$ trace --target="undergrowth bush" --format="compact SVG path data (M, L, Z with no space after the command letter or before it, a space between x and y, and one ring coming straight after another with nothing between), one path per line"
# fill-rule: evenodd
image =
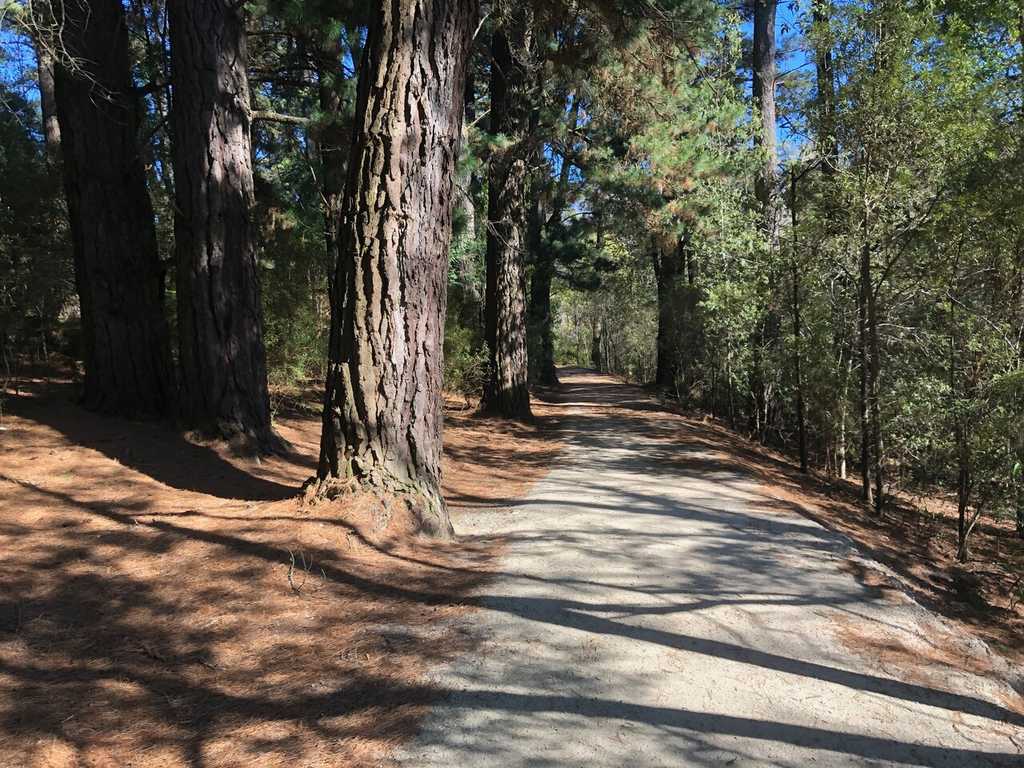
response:
M444 347L444 386L446 390L469 396L479 394L482 390L486 374L487 358L486 352L473 329L456 323L446 323Z

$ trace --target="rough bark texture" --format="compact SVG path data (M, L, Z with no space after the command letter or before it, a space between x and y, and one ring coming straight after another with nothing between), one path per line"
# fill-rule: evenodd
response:
M452 529L440 492L442 411L443 330L456 160L461 138L465 71L478 9L476 0L403 0L378 5L361 64L354 142L343 206L341 248L332 297L332 320L318 478L341 478L411 495L425 532L446 536Z
M489 185L485 304L485 336L489 353L489 368L481 405L482 409L508 417L521 419L530 417L528 354L527 347L525 249L527 161L523 134L527 118L525 111L526 60L529 46L522 31L507 31L499 26L492 36L491 97L490 129L492 134L504 136L508 144L493 152L489 165ZM510 35L515 37L515 51L510 44Z
M137 143L138 116L131 83L128 35L119 0L67 1L63 6L62 47L73 63L61 62L55 67L54 90L62 146L65 187L73 243L76 285L80 300L85 377L83 403L89 409L128 416L166 416L174 409L174 382L168 328L163 311L163 277L159 263L153 213Z
M245 436L258 451L272 450L278 443L272 434L256 260L256 244L251 212L254 202L244 19L239 5L225 0L177 0L168 4L170 27L173 88L174 167L176 186L175 234L183 414L187 422L225 437Z

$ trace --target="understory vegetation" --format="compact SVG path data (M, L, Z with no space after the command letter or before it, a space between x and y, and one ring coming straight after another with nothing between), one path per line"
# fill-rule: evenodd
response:
M327 385L319 477L354 478L419 493L437 516L441 385L509 418L530 418L529 386L556 384L556 363L588 366L649 385L684 409L706 412L762 443L793 453L803 468L858 481L867 514L881 515L896 498L939 497L957 506L958 557L970 559L970 533L981 518L1008 522L1024 537L1024 18L1014 2L867 0L618 2L452 3L430 34L407 27L417 4L184 1L179 12L156 0L23 0L0 5L0 377L60 354L79 362L84 405L106 413L170 419L274 451L269 390ZM395 107L412 69L386 70L399 54L414 62L435 56L407 97L420 111ZM391 28L408 31L408 46L388 52ZM218 78L193 76L218 61ZM375 457L402 455L402 466Z

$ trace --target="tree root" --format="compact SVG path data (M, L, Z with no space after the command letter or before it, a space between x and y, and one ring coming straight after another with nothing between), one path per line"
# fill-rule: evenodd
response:
M340 478L328 476L324 478L316 477L311 478L303 484L300 496L302 506L312 506L325 502L330 502L364 493L373 495L380 503L377 525L378 529L386 528L393 512L393 503L402 503L415 523L416 533L444 540L452 538L454 533L444 500L438 491L426 488L379 473L365 476Z

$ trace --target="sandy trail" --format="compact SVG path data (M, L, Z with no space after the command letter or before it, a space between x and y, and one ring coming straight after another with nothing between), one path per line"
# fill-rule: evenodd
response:
M481 609L468 616L469 628L481 638L480 649L436 671L431 684L448 692L430 713L421 734L398 758L410 768L602 766L852 766L911 765L962 768L1024 765L1024 721L1003 660L899 593L866 586L852 574L863 564L845 540L805 518L779 510L748 475L658 431L658 424L677 417L661 415L640 391L592 373L563 371L567 447L554 470L513 508L463 516L455 525L463 535L507 535L510 544L498 576L480 594Z

